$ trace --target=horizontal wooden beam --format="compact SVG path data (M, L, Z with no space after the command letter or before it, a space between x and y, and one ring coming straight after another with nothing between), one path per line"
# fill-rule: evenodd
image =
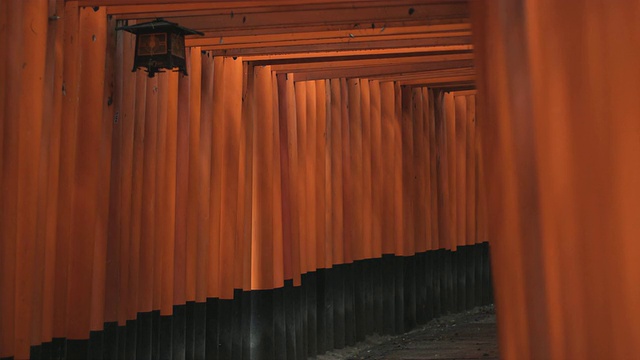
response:
M405 48L414 47L444 46L459 45L471 45L471 36L459 36L457 37L427 38L423 39L413 39L386 41L352 42L325 44L301 45L262 47L239 49L227 49L221 50L211 46L203 46L202 50L212 51L213 55L222 56L240 56L267 55L320 52L339 51L347 51L377 49L393 49L397 47Z
M458 52L473 51L473 45L445 45L443 46L409 47L403 48L373 49L342 51L310 52L304 53L269 54L245 56L242 60L254 62L263 62L271 64L286 62L320 61L321 60L334 61L350 59L362 59L389 56L414 55L424 55L436 52Z
M428 79L420 79L400 81L398 82L402 85L424 86L437 87L448 87L457 86L465 84L474 85L476 79L475 75L465 75L461 76L453 76L443 77Z
M271 0L267 1L259 0L243 0L235 1L231 0L221 1L209 1L203 0L199 1L189 0L78 0L78 6L104 6L128 8L145 8L149 11L157 11L161 9L165 11L171 11L171 9L190 8L215 8L223 6L230 7L236 4L236 7L254 7L262 5L292 5L299 4L299 1L293 0ZM330 4L337 2L334 0L306 0L307 3L318 4ZM351 0L354 2L367 2L371 0ZM140 11L134 9L133 11Z
M130 18L168 16L185 16L211 14L216 12L236 10L240 9L244 12L256 12L255 9L262 9L259 11L267 11L285 7L290 10L298 10L302 8L313 9L333 8L352 9L367 6L382 6L390 4L387 0L353 0L348 2L332 0L305 0L303 4L297 0L257 0L195 1L191 0L185 1L176 0L156 1L102 0L79 0L79 6L108 6L107 13L111 15L117 15L134 16ZM436 3L466 3L466 0L450 0L446 1L430 0L396 0L393 4L409 6Z
M412 72L420 72L444 70L448 70L458 68L469 68L472 64L472 60L463 60L459 61L452 61L433 63L420 63L404 64L393 66L385 65L381 65L365 67L357 67L333 69L325 69L310 71L294 73L295 77L295 81L318 80L322 79L343 78L365 78L378 77L382 75L388 75L390 79L397 75L406 74Z
M470 90L461 90L455 91L454 96L469 96L478 94L476 89L472 89Z
M458 34L466 36L470 35L471 28L469 23L455 23L449 24L385 27L354 28L326 31L312 31L278 32L259 35L251 32L245 35L227 36L214 32L206 32L204 36L196 36L186 39L186 46L205 46L210 45L219 48L274 46L278 43L285 43L308 41L324 42L341 41L368 41L378 38L416 38L446 36L454 36Z
M370 80L387 81L401 81L424 80L440 78L445 78L455 76L475 76L475 69L472 67L467 67L465 68L457 68L443 69L432 71L421 71L380 75L368 77Z
M441 3L412 5L388 3L384 5L378 5L347 9L331 7L317 9L313 8L303 8L292 10L286 7L266 11L262 8L229 10L225 9L211 10L209 15L204 12L199 12L195 15L175 16L180 13L167 13L162 17L186 27L205 32L218 32L231 29L238 30L251 30L255 32L261 29L267 29L271 31L275 29L302 28L329 24L347 26L343 29L370 28L372 24L377 28L382 28L392 22L401 23L407 21L428 24L432 21L441 21L460 22L469 18L468 9L466 3ZM141 19L152 19L162 14L137 14L130 18Z
M322 61L297 63L275 64L272 65L272 70L280 72L298 72L350 68L359 68L382 65L396 67L399 65L437 63L447 63L451 62L454 64L459 61L467 61L463 63L468 65L473 58L473 54L469 52L464 53L446 54L439 54L415 56L382 57L370 59L347 60L329 61ZM265 65L259 62L254 65Z
M232 50L258 48L273 48L291 46L300 46L330 44L349 44L379 42L395 42L403 40L410 40L419 41L423 39L435 39L460 37L465 39L469 39L471 35L471 31L462 31L460 32L434 33L411 34L393 35L384 35L366 36L360 37L350 36L331 38L314 38L302 40L293 40L269 42L257 40L251 43L241 43L229 44L225 43L215 44L215 39L208 38L198 39L193 39L186 44L190 47L195 46L205 47L210 50Z

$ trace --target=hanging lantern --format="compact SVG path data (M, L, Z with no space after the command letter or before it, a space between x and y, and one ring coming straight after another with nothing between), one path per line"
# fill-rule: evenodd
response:
M181 72L186 76L187 74L185 54L185 35L205 35L201 32L186 28L174 23L159 18L153 21L129 26L124 26L116 28L116 30L124 30L136 35L136 42L133 72L145 67L150 77L154 77L155 73L162 72L161 69L166 69L171 70L176 69Z

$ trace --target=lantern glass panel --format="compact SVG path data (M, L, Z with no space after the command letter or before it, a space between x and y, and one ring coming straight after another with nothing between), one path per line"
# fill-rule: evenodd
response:
M179 34L172 34L171 37L171 51L172 55L179 57L183 59L185 58L185 53L184 36Z
M151 34L142 34L138 35L138 56L149 56L167 54L167 33L153 33Z

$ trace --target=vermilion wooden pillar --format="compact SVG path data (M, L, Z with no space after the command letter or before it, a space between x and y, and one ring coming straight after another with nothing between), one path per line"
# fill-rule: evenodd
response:
M57 260L56 258L58 215L60 157L62 117L62 103L63 97L62 92L56 90L61 88L63 83L63 73L64 63L63 59L64 21L53 23L49 21L48 30L47 57L47 64L45 82L45 88L46 94L43 108L45 119L49 119L49 140L44 142L41 151L47 154L48 175L46 179L40 179L47 181L47 187L44 191L47 203L46 208L46 224L42 224L45 240L42 251L44 252L43 296L42 301L42 341L49 342L53 339L53 324L55 301L55 280ZM65 1L49 1L49 13L64 13ZM4 107L0 103L0 108Z
M395 250L394 235L395 228L394 185L395 181L394 172L394 145L397 137L394 132L394 122L395 118L394 111L395 104L393 83L389 82L380 82L381 111L381 125L383 137L381 138L382 156L382 221L382 250L383 254L393 254Z
M253 171L252 237L251 260L251 289L262 290L272 289L274 281L273 262L273 170L273 115L271 107L272 101L272 88L271 71L269 67L255 67L255 74L255 125L253 131L254 142Z
M199 152L200 130L201 100L201 92L202 86L201 81L202 67L201 54L199 48L191 48L190 55L190 62L191 66L188 80L190 85L189 108L189 163L187 211L186 238L186 301L192 301L196 300L198 235L197 229L198 225L199 193L199 185L200 179L199 175L200 159Z
M360 186L362 193L361 201L362 203L362 231L361 240L364 246L363 257L367 259L374 257L374 253L372 231L373 230L372 221L373 212L372 205L372 174L371 161L372 157L371 140L372 133L371 126L371 115L372 111L371 102L371 93L368 79L360 79L361 109L361 161L362 181Z
M2 150L2 166L0 195L2 200L0 204L1 208L0 225L2 229L3 238L0 242L1 249L0 278L0 290L5 296L0 297L0 356L7 357L13 355L15 350L15 283L17 215L17 155L18 140L16 134L18 130L19 119L18 115L19 111L18 107L20 79L19 72L14 70L18 67L21 42L15 41L6 42L7 50L17 55L4 58L2 70L4 83L3 90L2 127L3 131ZM20 35L21 29L20 23L22 20L20 2L12 2L7 1L2 2L3 18L6 27L1 30L4 39L14 39Z
M429 204L430 210L430 215L429 219L431 224L431 248L435 250L440 248L442 240L440 236L439 223L439 207L438 184L439 180L437 168L438 154L436 139L436 125L435 114L436 108L433 90L426 90L423 95L425 102L428 106L425 115L426 126L428 130L429 162L429 174L430 184L429 188L430 200Z
M208 108L210 110L202 113L203 120L201 124L207 124L207 128L201 128L201 140L208 139L205 143L200 145L202 157L199 163L206 167L200 170L202 182L206 182L206 187L201 183L200 188L206 191L200 195L205 198L200 200L201 213L199 223L202 241L199 245L204 255L199 254L199 264L202 280L206 280L208 284L208 291L203 291L200 301L204 301L205 296L216 298L220 296L220 259L220 251L222 243L220 235L221 197L223 193L221 182L223 174L222 162L223 156L222 152L224 135L223 130L223 115L225 110L224 93L220 89L225 80L223 57L215 57L211 59L205 55L203 65L208 63L209 71L204 71L206 67L203 66L203 83L209 83L210 87L203 88L202 100L202 109Z
M76 134L76 149L77 153L74 179L73 214L70 249L69 288L68 310L69 316L69 339L87 339L89 327L90 305L96 218L99 207L97 203L98 189L100 139L101 135L102 103L106 41L106 17L104 12L95 13L86 9L80 11L80 61L86 65L80 71L79 90L80 98L78 112L78 128Z
M130 318L129 314L130 290L129 284L131 267L131 228L132 198L131 194L133 183L133 169L134 137L136 113L137 77L135 73L126 70L128 66L125 61L133 58L135 41L134 35L124 32L122 36L122 65L123 69L122 94L122 103L118 102L119 106L119 120L120 124L115 131L120 133L120 141L113 145L120 148L120 170L119 174L120 190L120 197L118 211L120 219L120 229L118 234L120 254L119 285L118 318L118 324L123 327ZM112 197L111 201L115 201Z
M307 224L306 218L307 214L306 198L307 194L306 180L306 155L307 151L306 144L306 133L307 129L306 118L306 82L298 82L294 84L295 97L296 119L298 158L297 168L298 198L299 214L298 214L300 234L300 263L301 273L303 274L309 271L307 251L307 240L308 232L306 228Z
M220 237L221 241L220 260L220 273L222 277L220 284L220 298L225 299L232 299L234 286L233 279L236 273L242 273L241 264L235 262L234 259L242 259L235 254L236 244L242 240L242 233L237 232L237 218L242 216L237 212L239 199L238 195L239 181L239 161L242 113L242 59L226 57L224 61L222 72L214 76L223 76L224 82L215 82L216 77L214 77L214 92L221 92L224 96L224 112L218 117L214 117L213 121L222 121L222 170L223 168L221 183L222 192L221 197L221 204ZM227 273L222 273L225 268Z
M316 194L315 198L316 202L316 216L315 220L316 234L316 264L318 269L327 268L326 258L326 243L327 239L326 234L327 228L326 205L326 165L327 155L326 151L327 145L327 114L326 91L326 80L319 80L314 83L316 83L316 129L315 134L316 138L315 147L315 162Z
M370 81L369 84L371 115L370 121L371 141L371 202L372 206L371 223L372 244L374 256L381 257L383 253L383 236L382 232L383 216L383 208L382 204L383 192L383 151L382 147L384 135L382 131L381 93L379 81Z
M305 227L307 242L306 246L308 271L311 272L315 271L318 267L316 254L318 237L317 228L317 194L316 190L318 185L316 177L317 161L317 149L316 124L317 116L316 107L317 109L316 85L315 81L307 81L305 86L306 92L306 137L305 139L306 155L304 159L306 174L306 183L307 189L305 194L306 198L307 216L305 220L306 225Z
M162 216L159 221L163 222L162 228L163 232L162 237L162 270L161 281L162 285L161 298L161 315L173 315L175 279L174 273L175 269L176 218L177 190L177 156L178 126L178 88L179 76L176 72L168 75L168 79L166 119L166 156L164 189L164 198L162 202Z
M191 51L194 64L200 63L200 69L195 75L193 81L200 82L200 98L194 106L199 106L199 135L196 168L198 183L194 195L197 199L197 231L195 269L196 303L205 303L207 296L218 296L219 287L208 289L208 279L216 272L210 271L209 264L218 262L218 258L211 255L209 248L218 245L219 236L211 237L211 232L217 233L219 229L219 222L220 216L215 216L215 212L220 210L220 180L221 176L220 165L221 151L212 151L221 148L221 136L221 132L218 128L221 122L213 123L214 112L221 111L220 100L216 101L214 90L214 79L218 72L222 73L222 58L213 58L208 54L193 50L200 50L195 48ZM212 253L218 255L218 248ZM218 98L223 95L219 93ZM214 67L217 62L217 69ZM217 191L217 196L213 194ZM207 290L211 290L210 295Z
M332 232L331 237L333 241L332 248L332 258L334 264L340 264L344 263L344 222L343 214L344 210L343 201L343 180L342 173L343 169L342 164L343 159L342 150L342 101L340 79L330 79L331 105L331 141L332 146L331 155L331 197L332 211L331 215Z
M469 95L465 97L467 102L466 107L467 112L466 117L467 124L466 139L467 143L466 152L466 195L468 200L466 203L466 233L465 235L467 244L472 245L476 244L478 240L477 235L477 196L477 170L476 131L476 124L475 95Z
M640 105L636 97L640 90L640 49L634 45L640 38L640 8L636 2L591 1L580 4L547 0L536 1L501 0L474 2L474 27L480 74L479 103L483 111L478 126L481 140L488 199L489 228L492 248L501 355L506 359L564 358L568 359L635 358L640 351L640 293L638 289L640 270L638 263L640 224L637 207L640 197L639 155Z

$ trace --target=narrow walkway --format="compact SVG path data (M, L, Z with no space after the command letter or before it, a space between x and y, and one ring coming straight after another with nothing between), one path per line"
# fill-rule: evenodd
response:
M403 335L395 336L377 336L369 337L366 341L351 348L330 352L322 356L318 356L318 360L345 360L350 359L383 360L421 360L444 359L448 360L465 359L498 360L498 354L495 311L493 306L475 308L463 313L444 316L433 320L427 324Z

